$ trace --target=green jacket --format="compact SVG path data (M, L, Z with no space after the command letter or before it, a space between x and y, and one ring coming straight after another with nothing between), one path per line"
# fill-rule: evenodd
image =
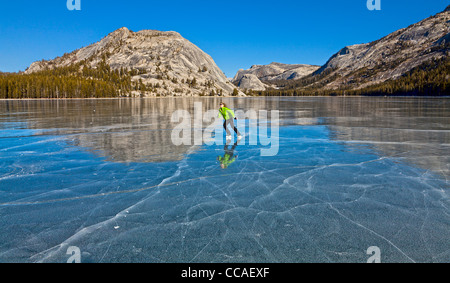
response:
M219 109L219 116L220 118L220 114L225 120L234 119L235 117L235 116L234 112L230 109L226 107L223 107Z
M231 164L234 162L235 162L236 158L234 156L231 160L230 158L232 157L228 154L225 154L223 157L221 156L218 157L219 161L224 165L224 168L226 168Z

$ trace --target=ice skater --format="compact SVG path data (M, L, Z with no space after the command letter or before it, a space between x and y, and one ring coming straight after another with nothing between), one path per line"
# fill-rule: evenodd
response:
M233 128L238 137L238 140L242 139L242 135L241 134L237 128L234 123L234 120L238 120L237 119L233 111L227 107L225 103L220 103L219 116L220 118L220 114L224 119L224 122L223 126L226 131L227 135L226 138L227 140L231 140L231 133L228 128L228 124Z

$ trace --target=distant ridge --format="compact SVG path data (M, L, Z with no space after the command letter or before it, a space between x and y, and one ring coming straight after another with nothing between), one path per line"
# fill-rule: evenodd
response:
M328 61L312 74L294 81L290 80L278 81L273 90L296 90L296 94L301 93L309 95L324 93L344 93L348 91L365 89L401 78L413 71L417 73L422 70L431 71L435 69L434 78L428 78L428 81L423 80L424 88L432 80L442 86L437 86L441 91L449 82L450 77L442 74L448 64L450 47L450 5L444 11L407 27L392 33L380 39L369 43L346 46L330 57ZM410 86L405 86L405 90L409 89L411 94L418 92ZM281 94L283 91L274 91L270 94ZM442 81L438 82L437 74ZM441 73L435 71L442 68Z
M243 89L260 90L264 90L269 87L271 81L284 80L295 80L307 76L320 68L320 66L301 64L285 64L274 62L267 65L253 65L249 70L239 70L231 82Z

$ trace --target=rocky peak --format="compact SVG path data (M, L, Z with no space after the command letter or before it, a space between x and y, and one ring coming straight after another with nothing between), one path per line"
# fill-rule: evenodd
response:
M225 75L218 67L210 56L176 32L170 31L166 32L154 30L145 30L134 32L124 27L111 33L98 42L65 55L49 61L41 61L33 63L26 72L29 73L36 72L41 70L67 66L82 62L95 69L99 63L105 61L114 70L120 69L129 70L139 70L138 74L133 76L132 80L160 87L158 95L185 95L189 96L217 94L231 95L235 87L229 82Z
M275 62L273 62L267 65L253 65L249 70L240 69L235 76L232 81L236 85L242 89L262 90L267 87L266 83L270 83L271 81L282 80L289 80L298 79L308 75L318 70L319 66L308 65L304 64L286 64Z
M122 27L122 28L116 30L110 33L108 36L113 36L115 37L119 36L120 37L127 36L131 33L134 33L131 31L126 27Z
M342 87L362 87L383 82L387 80L396 78L427 61L434 59L438 59L448 55L449 45L448 47L450 29L448 23L450 19L449 7L444 11L410 26L399 30L371 43L353 45L345 47L332 56L314 75L322 74L323 80L317 82L318 84L325 85L325 89L334 89Z
M256 75L252 74L244 74L237 83L238 87L242 89L247 90L251 90L262 91L267 89L267 86L259 80L259 79Z

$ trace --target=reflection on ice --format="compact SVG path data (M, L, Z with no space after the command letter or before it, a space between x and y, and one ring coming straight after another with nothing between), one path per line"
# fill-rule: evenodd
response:
M179 107L190 110L194 99L174 99L75 101L10 101L7 110L4 101L0 101L0 127L5 130L0 136L0 262L67 262L67 249L74 246L81 250L81 262L367 262L366 249L372 246L380 247L383 262L446 262L450 261L449 190L448 146L450 142L448 118L448 101L439 99L434 100L400 99L397 103L385 99L289 98L246 98L227 101L237 109L280 109L279 154L267 158L260 154L261 145L249 145L247 136L238 144L235 139L227 145L173 146L170 141L171 123L168 114ZM204 99L203 106L207 109L218 105L216 99ZM12 121L21 122L16 126L11 126Z
M224 154L223 156L219 156L218 155L217 160L220 161L220 165L222 169L226 169L234 162L235 162L238 157L239 156L235 154L236 147L237 147L240 141L241 140L237 140L230 148L230 145L231 141L228 141L225 146L224 149Z

